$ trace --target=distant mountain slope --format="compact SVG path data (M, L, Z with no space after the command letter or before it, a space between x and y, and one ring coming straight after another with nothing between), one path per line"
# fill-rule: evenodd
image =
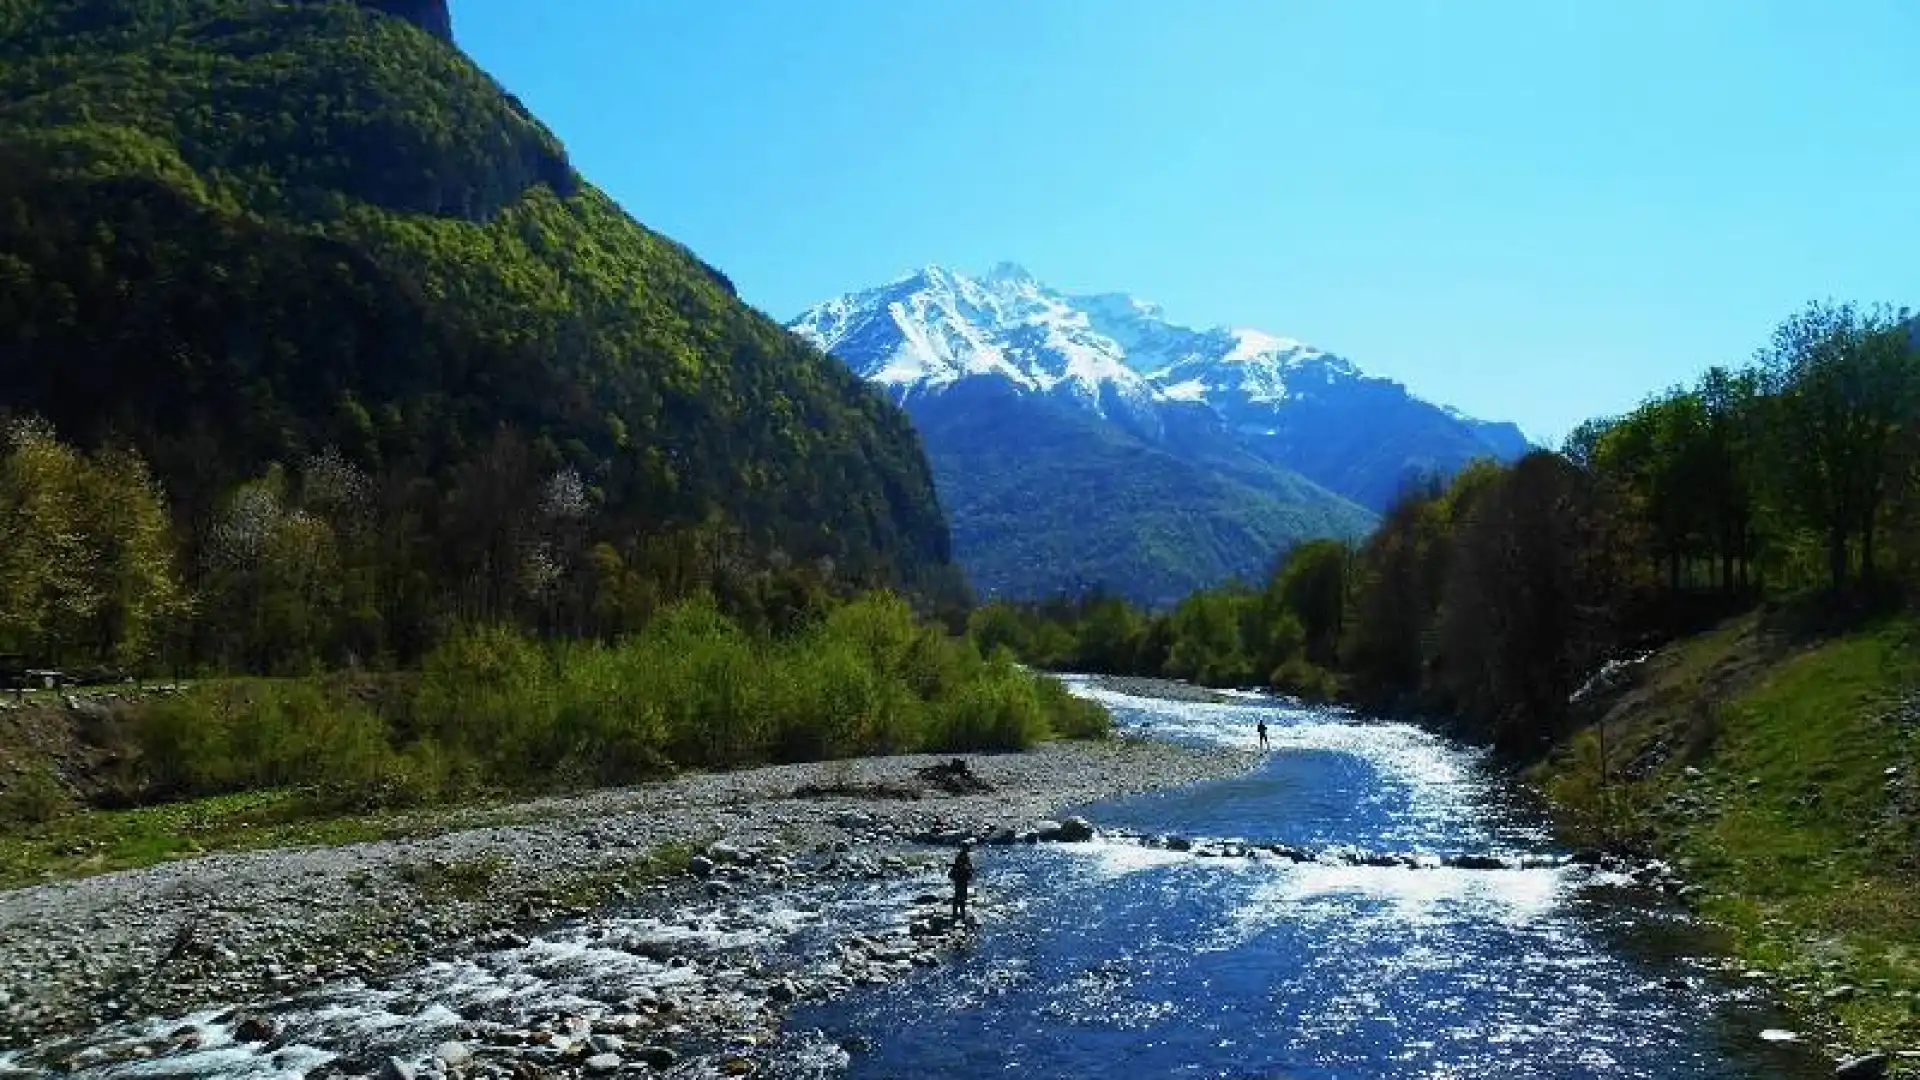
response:
M902 584L922 592L954 592L948 535L918 438L901 412L834 362L738 300L729 281L678 244L647 229L575 174L555 137L453 46L445 0L300 0L32 0L0 6L0 410L43 413L70 439L133 441L152 461L190 529L202 530L221 493L276 461L290 466L332 444L380 479L428 537L442 540L456 579L421 592L438 598L487 573L509 582L517 542L505 532L484 546L448 499L456 477L509 466L542 474L572 468L586 481L597 534L613 541L720 523L765 556L817 561L845 580ZM490 464L485 449L505 425L525 436L527 456ZM521 511L504 501L482 520L509 532ZM468 494L508 496L500 483L471 478Z
M953 526L955 553L981 595L1033 598L1105 585L1149 605L1168 605L1198 588L1264 572L1278 553L1301 538L1360 534L1370 525L1369 514L1254 456L1225 450L1217 459L1154 444L1054 396L1019 393L1003 380L973 375L950 383L944 391L907 401L934 466L936 484Z
M1233 575L1260 573L1283 549L1305 538L1364 533L1372 519L1368 512L1260 452L1226 424L1210 404L1173 395L1130 365L1128 347L1098 328L1087 312L1009 263L975 279L936 267L815 307L791 326L903 402L921 430L955 534L956 554L982 593L1031 596L1101 583L1148 603L1164 603Z
M1015 264L1003 263L976 279L933 265L884 285L835 298L800 315L791 326L903 400L940 392L959 378L975 374L1000 378L1028 393L1056 396L1153 439L1168 409L1180 404L1208 406L1248 449L1370 509L1384 509L1409 476L1428 472L1451 473L1478 456L1518 459L1531 444L1512 423L1483 421L1418 397L1397 382L1368 375L1347 360L1298 341L1248 329L1197 329L1170 322L1157 306L1121 293L1073 296L1052 289Z
M1118 293L1069 299L1070 304L1084 312L1093 330L1122 345L1125 363L1166 399L1207 403L1253 451L1371 509L1384 510L1411 476L1435 472L1448 475L1479 456L1516 460L1531 446L1515 424L1479 420L1415 396L1398 382L1368 375L1347 360L1295 340L1246 329L1191 329L1168 322L1157 307Z
M1124 294L1072 296L1051 288L1017 265L1004 262L977 278L932 265L891 282L829 300L795 318L792 328L906 405L922 430L955 531L957 554L983 590L1024 595L1099 581L1146 600L1165 599L1167 589L1258 569L1297 539L1362 531L1413 477L1451 473L1477 457L1518 458L1529 445L1513 424L1478 420L1415 396L1397 382L1368 376L1348 361L1297 341L1246 329L1195 329L1170 322L1156 306ZM1190 515L1206 516L1206 524L1167 526Z

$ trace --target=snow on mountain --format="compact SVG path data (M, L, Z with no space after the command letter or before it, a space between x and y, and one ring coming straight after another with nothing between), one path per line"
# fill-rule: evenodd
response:
M823 350L842 358L864 377L902 398L943 390L962 379L977 376L999 377L1025 390L1078 398L1096 412L1106 412L1115 400L1143 404L1158 396L1147 380L1125 363L1125 348L1092 328L1087 315L1016 265L1005 262L977 279L931 265L880 287L840 297L802 313L789 327Z
M789 326L904 402L977 378L997 379L1025 394L1042 394L1076 404L1149 440L1191 429L1191 410L1209 410L1246 448L1376 510L1382 508L1412 473L1452 471L1477 456L1517 457L1528 449L1527 437L1511 424L1482 421L1415 396L1396 381L1369 376L1347 360L1298 340L1247 328L1195 328L1172 323L1158 306L1122 293L1067 295L1047 286L1016 264L1004 263L975 278L932 265L874 289L848 294L807 310Z
M1249 328L1192 328L1169 322L1159 306L1122 293L1070 296L1047 287L1018 264L1002 263L976 278L931 265L878 287L842 296L805 311L789 327L900 397L940 390L968 376L998 376L1032 393L1067 390L1098 407L1104 390L1132 399L1230 403L1236 407L1281 404L1302 395L1325 394L1345 382L1369 378L1351 362L1300 341ZM1431 406L1470 428L1484 423L1448 406Z
M1300 342L1250 329L1221 329L1198 333L1181 355L1156 357L1151 382L1164 394L1188 400L1203 400L1218 407L1277 407L1294 398L1339 381L1362 378L1360 371L1347 361Z

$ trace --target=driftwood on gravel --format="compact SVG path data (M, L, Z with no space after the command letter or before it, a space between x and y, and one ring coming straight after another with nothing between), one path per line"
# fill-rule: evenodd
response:
M948 762L922 767L914 773L919 779L950 794L974 794L992 792L994 787L971 771L965 759L955 758Z
M844 781L826 783L808 782L794 789L795 798L816 798L837 797L884 800L919 800L922 796L922 790L916 786L894 782L857 782Z
M848 778L809 781L796 788L793 795L800 798L840 797L877 800L919 800L929 788L953 795L989 794L995 787L973 772L965 759L955 758L948 761L925 766L913 771L914 782L886 781L859 781Z

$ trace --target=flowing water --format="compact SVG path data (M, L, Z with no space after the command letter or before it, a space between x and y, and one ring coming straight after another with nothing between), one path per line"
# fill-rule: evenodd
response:
M1561 862L1537 816L1485 772L1479 756L1417 729L1255 697L1214 705L1135 696L1076 679L1076 690L1110 706L1123 728L1161 738L1254 747L1256 720L1269 723L1272 752L1249 775L1085 808L1102 829L1289 844L1319 852L1315 861L1199 857L1130 840L983 852L981 881L1024 902L1020 916L992 926L965 960L915 982L803 1010L788 1023L794 1041L856 1046L828 1069L790 1069L791 1075L1116 1077L1720 1078L1830 1076L1832 1066L1779 1039L1784 1022L1760 995L1716 979L1698 930L1627 880ZM1424 867L1356 865L1362 851L1425 852ZM1464 854L1504 856L1514 869L1465 869L1431 865Z
M526 941L442 960L374 986L348 981L268 1004L282 1033L267 1046L241 1044L219 1011L126 1024L61 1046L59 1061L81 1053L80 1072L107 1077L297 1077L337 1059L419 1058L470 1024L525 1025L530 1017L636 1011L656 994L751 1029L768 979L791 979L807 1000L753 1054L769 1073L792 1080L928 1077L1514 1078L1812 1078L1832 1071L1805 1047L1761 1037L1788 1026L1759 992L1721 977L1698 928L1628 879L1568 863L1529 808L1470 751L1412 728L1251 695L1215 704L1141 696L1077 678L1074 691L1107 704L1129 735L1251 748L1256 719L1269 723L1273 749L1246 775L1082 808L1103 832L1092 843L1001 846L978 851L982 930L957 961L879 985L853 985L839 943L851 929L901 942L915 895L943 884L937 866L863 878L820 873L778 897L605 915L549 928ZM203 1033L199 1049L142 1060L127 1054L186 1024ZM711 1075L688 1058L674 1075ZM15 1070L53 1058L15 1055Z

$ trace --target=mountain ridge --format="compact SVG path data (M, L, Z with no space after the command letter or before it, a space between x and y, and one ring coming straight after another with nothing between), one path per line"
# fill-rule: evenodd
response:
M1148 603L1161 602L1171 581L1204 588L1230 576L1258 573L1285 548L1304 540L1361 533L1412 481L1432 474L1449 475L1476 457L1518 458L1530 444L1515 425L1479 419L1420 398L1396 381L1369 375L1349 360L1304 342L1248 327L1192 327L1173 322L1159 305L1119 292L1072 294L1050 287L1017 263L1003 261L974 276L934 263L812 306L787 326L905 406L921 429L954 530L957 555L987 595L1022 595L1082 587L1090 577ZM1197 512L1216 516L1222 526L1202 536L1176 520ZM1185 576L1166 564L1183 535L1195 569ZM1021 551L1046 551L1064 563L1047 572L1030 566ZM1092 480L1089 460L1144 472ZM1101 491L1105 503L1081 501L1078 488ZM1014 527L1023 506L1036 517L1023 529ZM1158 492L1164 507L1135 497L1141 491ZM1062 543L1062 531L1079 535L1089 543ZM1030 452L1024 457L1003 452L1002 442ZM1095 559L1088 544L1116 554Z
M1259 575L1280 551L1309 538L1359 535L1371 525L1372 513L1282 463L1258 453L1230 429L1210 403L1167 393L1161 369L1218 335L1154 320L1156 309L1130 300L1112 302L1144 315L1132 323L1046 286L1020 265L1005 261L974 277L934 264L817 305L788 326L904 405L921 431L955 535L955 553L983 595L1027 597L1101 584L1148 604L1162 604L1229 577ZM1167 364L1142 364L1143 346L1158 341L1166 351Z
M1364 382L1405 397L1409 405L1434 411L1434 422L1458 424L1460 436L1498 457L1515 458L1532 444L1516 424L1479 418L1420 397L1396 380L1367 374L1348 359L1292 338L1244 326L1195 327L1171 321L1159 305L1121 292L1073 294L1048 287L1018 263L1003 261L974 277L935 263L917 268L880 285L847 293L801 312L786 325L899 398L936 391L964 375L997 375L1030 392L1068 392L1102 410L1110 394L1132 402L1201 401L1253 432L1264 428L1248 406L1277 408L1298 397L1315 398L1344 383Z
M907 398L905 405L927 449L940 499L951 524L954 554L981 598L1032 599L1098 589L1118 593L1151 608L1169 607L1196 590L1234 578L1263 577L1277 555L1297 542L1324 536L1359 537L1374 521L1369 513L1208 433L1212 415L1198 409L1184 416L1198 431L1159 431L1145 438L1058 395L1019 393L1005 380L973 375L957 381L944 392Z
M1421 397L1396 380L1368 374L1348 359L1296 339L1244 326L1193 327L1174 322L1154 303L1120 292L1073 294L1050 288L1017 263L1001 262L976 278L933 264L811 307L788 322L789 327L901 401L944 389L963 376L1001 377L1024 392L1054 394L1080 401L1097 414L1139 430L1157 425L1151 415L1180 403L1199 403L1213 409L1253 449L1275 463L1376 511L1383 510L1411 478L1432 473L1448 475L1479 455L1514 461L1533 446L1523 431L1511 422L1481 419ZM1364 445L1356 440L1355 424L1384 445Z
M435 37L450 44L454 42L450 5L450 0L355 0L362 6L387 13L410 22Z

